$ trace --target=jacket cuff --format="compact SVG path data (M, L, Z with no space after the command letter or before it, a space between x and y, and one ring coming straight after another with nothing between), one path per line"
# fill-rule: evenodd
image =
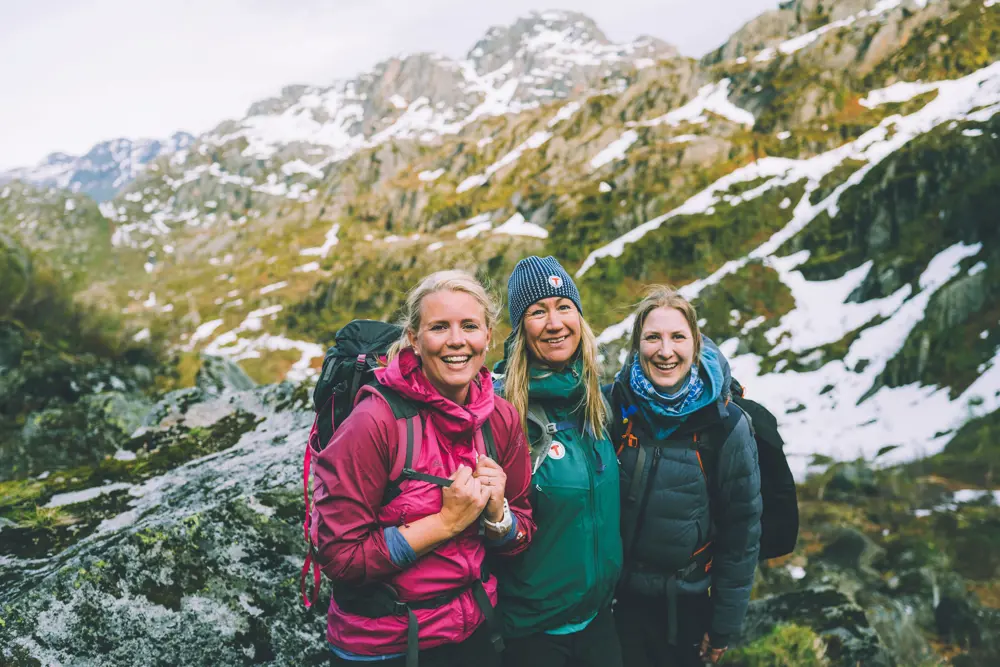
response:
M410 565L417 560L417 555L404 536L403 536L397 527L393 526L384 529L384 534L391 561L398 567L404 568Z

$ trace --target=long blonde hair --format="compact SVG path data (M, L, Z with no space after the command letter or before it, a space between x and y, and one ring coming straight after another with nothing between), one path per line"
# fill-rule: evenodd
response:
M643 300L639 302L634 312L634 320L631 338L631 357L639 352L641 341L642 330L645 320L652 311L658 308L664 307L676 309L684 316L690 327L694 344L693 355L694 360L699 360L702 344L702 339L696 311L693 305L675 289L668 285L650 285Z
M598 436L604 432L606 422L609 417L600 389L597 341L593 331L580 313L581 338L577 354L582 358L583 371L581 381L585 390L580 403L573 411L583 410L585 429ZM530 362L530 352L527 345L524 330L524 323L523 319L514 332L507 355L504 383L504 397L514 406L521 418L523 428L527 434L527 413L529 400Z
M462 270L443 270L431 274L422 279L408 294L404 304L402 316L398 323L403 330L401 337L390 348L387 355L389 362L403 349L410 346L409 333L415 333L419 330L421 322L421 306L424 298L439 291L454 291L469 294L482 306L487 330L492 331L500 316L501 306L498 300L490 295L482 284L471 274Z

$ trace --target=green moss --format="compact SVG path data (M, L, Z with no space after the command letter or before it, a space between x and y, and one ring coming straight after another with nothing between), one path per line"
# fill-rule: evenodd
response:
M823 640L810 628L792 624L783 624L777 626L768 634L748 646L736 649L726 654L721 664L737 667L822 667L830 664L825 654L825 646Z
M890 78L911 81L919 80L932 81L957 78L987 66L1000 58L1000 12L983 8L983 3L971 2L959 10L932 17L921 24L902 46L864 78L864 84L869 88L877 87Z
M260 357L243 360L238 364L257 384L267 384L279 381L286 376L291 367L300 359L301 353L297 350L277 350L263 353ZM318 364L322 359L316 359Z
M766 240L787 223L792 209L781 209L781 202L787 197L794 200L802 196L804 185L799 183L786 188L770 190L756 199L733 206L726 203L717 204L713 213L678 217L664 223L661 227L648 233L640 241L626 245L620 257L599 261L579 281L589 322L599 328L621 320L648 283L663 283L681 285L709 275L731 258L743 256Z
M970 485L992 487L1000 477L1000 412L994 412L984 416L971 418L955 433L941 453L924 460L908 465L911 469L922 474L934 474Z
M844 161L836 167L821 180L817 188L810 195L810 202L816 204L827 198L835 189L841 185L855 172L866 164L865 162L851 158Z
M739 338L741 343L751 352L765 358L772 347L763 334L778 322L782 316L794 309L795 303L790 290L781 280L776 271L759 261L749 263L738 271L724 278L717 284L706 288L694 302L699 317L707 322L701 330L718 342L731 338ZM747 322L763 319L743 333Z

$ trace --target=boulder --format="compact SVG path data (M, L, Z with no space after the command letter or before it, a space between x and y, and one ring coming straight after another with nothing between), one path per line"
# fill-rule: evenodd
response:
M207 394L212 395L217 395L232 391L244 391L254 388L256 384L241 368L228 359L207 355L201 355L202 365L196 376L196 386Z

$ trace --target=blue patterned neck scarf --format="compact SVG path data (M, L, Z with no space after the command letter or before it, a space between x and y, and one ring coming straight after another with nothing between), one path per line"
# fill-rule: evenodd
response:
M658 427L667 425L667 429L658 428L658 437L664 437L663 433L668 434L676 429L687 416L701 407L705 386L704 382L700 376L698 364L693 365L684 384L677 392L670 394L659 391L647 378L641 366L638 353L633 358L630 374L630 387L642 403L641 407ZM663 424L665 419L670 425Z

